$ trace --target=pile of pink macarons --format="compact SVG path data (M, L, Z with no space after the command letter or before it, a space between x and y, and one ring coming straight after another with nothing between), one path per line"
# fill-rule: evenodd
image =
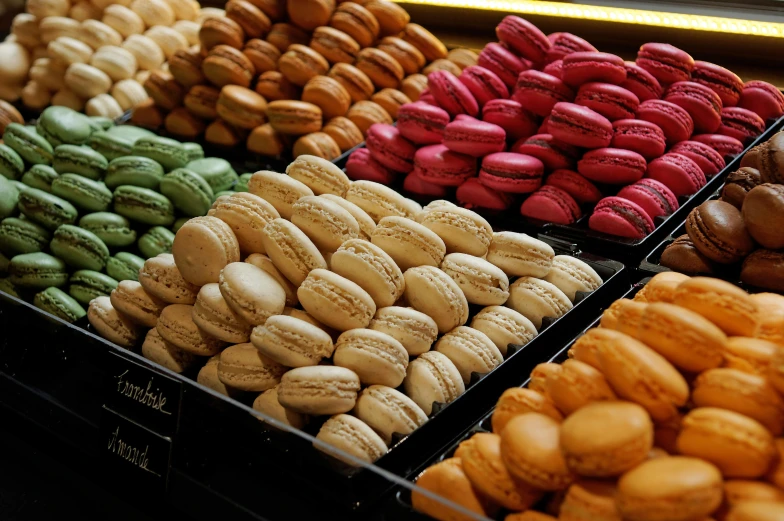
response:
M589 211L589 228L620 237L642 238L655 229L655 218L668 215L678 208L678 198L692 196L725 167L725 156L741 153L747 140L764 132L767 120L784 115L784 96L772 85L757 80L744 83L735 73L711 63L696 61L686 52L665 43L647 43L640 48L635 63L600 51L580 37L565 32L547 35L521 17L507 16L495 30L500 42L486 45L475 64L464 68L459 77L444 69L431 73L421 99L399 108L397 126L378 124L369 128L365 148L354 152L345 167L349 177L393 184L403 178L403 189L413 195L435 198L453 197L464 206L475 209L505 210L519 203L521 215L539 221L571 225Z

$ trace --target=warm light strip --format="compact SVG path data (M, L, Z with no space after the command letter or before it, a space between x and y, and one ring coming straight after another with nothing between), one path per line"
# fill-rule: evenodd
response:
M610 7L570 4L549 1L527 0L392 0L404 4L414 4L487 10L526 14L541 15L663 27L766 37L784 38L784 24L707 16Z

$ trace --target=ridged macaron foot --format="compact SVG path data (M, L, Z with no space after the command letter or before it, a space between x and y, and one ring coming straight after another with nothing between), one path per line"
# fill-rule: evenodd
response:
M110 301L109 297L102 296L96 298L91 301L88 308L87 315L90 324L103 338L123 347L132 348L136 344L139 339L139 330L137 326L115 310Z
M240 254L237 239L230 227L218 218L206 216L191 219L177 232L172 250L177 267L185 280L198 286L212 282L217 282L221 270L228 264L239 261Z
M399 386L405 378L408 365L408 354L402 344L392 337L379 331L361 328L356 328L341 334L337 341L333 359L336 366L344 367L352 370L357 374L364 385L383 385L394 388Z

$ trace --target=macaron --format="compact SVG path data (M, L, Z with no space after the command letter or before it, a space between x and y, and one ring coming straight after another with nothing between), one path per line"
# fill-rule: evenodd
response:
M281 219L274 219L267 224L263 231L264 235L262 241L265 250L277 268L289 281L298 286L303 282L311 271L317 268L326 268L326 262L317 248L304 232L288 221Z
M458 78L469 90L481 107L494 100L499 99L505 99L509 97L509 90L502 80L494 72L475 64L464 68Z
M13 217L7 217L0 222L0 250L11 257L18 254L29 253L33 253L43 251L51 240L51 234L43 227L29 220Z
M686 230L695 246L703 255L716 262L727 264L736 262L750 253L753 248L753 243L739 211L730 204L723 201L707 201L693 210L686 219Z
M333 359L336 366L344 367L352 370L357 374L364 385L383 385L394 388L399 386L405 378L408 365L408 354L402 344L392 337L384 333L375 330L356 328L341 334L337 341Z
M500 268L510 276L527 276L542 277L551 269L554 252L549 244L524 234L509 232L494 232L487 254L487 260Z
M390 188L375 182L362 180L352 182L344 197L359 207L369 215L376 223L386 216L398 216L412 218L420 209L418 205Z
M280 382L280 378L287 369L283 366L262 355L251 343L243 343L230 346L221 352L218 367L218 378L226 385L239 390L258 392L273 388Z
M720 97L709 88L701 84L689 81L682 81L670 85L665 96L664 100L675 104L685 109L691 117L694 123L694 130L698 133L714 133L721 124L721 117L722 103Z
M3 135L3 140L6 147L10 147L15 154L11 154L6 148L4 156L8 156L4 162L7 168L16 167L19 163L17 158L21 158L34 165L41 164L50 165L52 162L54 154L54 149L45 136L40 134L34 129L15 122L6 125ZM14 176L4 173L5 177L15 178ZM14 171L13 169L8 172Z
M647 43L640 47L637 55L636 64L647 71L665 86L681 81L686 81L690 79L691 73L695 66L693 58L687 53L672 45L660 43Z
M757 328L759 308L746 292L731 284L719 280L703 277L695 277L684 281L677 287L673 296L673 303L677 305L693 311L703 316L715 324L730 336L748 337L753 335Z
M90 270L78 270L72 274L68 281L69 286L68 289L69 295L85 306L89 305L92 300L101 296L110 296L111 292L118 287L118 280L112 277L96 271Z
M437 144L419 148L413 156L415 172L425 181L441 186L459 186L468 179L476 175L477 165L474 157L453 151L443 144Z
M383 124L373 124L368 130L366 136L366 146L371 153L374 159L386 167L397 172L403 172L407 173L414 169L414 155L417 149L414 145L401 135L397 128L391 125Z
M378 183L387 185L394 182L397 173L389 169L377 161L368 148L359 148L350 154L345 166L346 172L349 178L355 181L360 180L372 181Z
M360 387L359 377L350 369L334 366L313 366L295 368L284 374L278 388L278 397L280 404L288 409L307 414L337 414L350 411L354 407Z
M573 223L583 215L579 206L569 193L553 185L547 185L540 188L529 196L521 205L520 212L523 216L541 221L562 224L569 224Z
M495 124L503 128L510 139L519 140L529 137L536 133L539 126L538 117L534 114L523 108L521 104L513 100L503 99L495 99L487 102L483 107L482 112L482 119L487 122Z
M53 253L70 265L77 269L88 269L99 271L103 269L109 256L109 251L106 245L93 233L72 225L62 225L54 232L50 247Z
M438 326L439 332L444 333L458 326L465 324L468 318L468 303L465 296L459 286L450 277L440 270L431 266L420 266L406 271L404 275L406 282L405 296L408 302L417 310L431 316Z
M339 414L332 417L323 424L316 437L322 444L313 444L319 449L352 466L358 466L357 460L372 463L386 454L387 448L382 438L371 428L359 419L346 414ZM355 459L349 459L343 456L346 453L352 455ZM335 447L342 452L338 454L329 448Z
M642 102L639 107L636 115L638 119L650 122L658 126L663 132L668 144L672 144L689 139L694 130L694 123L690 114L683 108L675 104L668 101L656 99L651 99Z
M563 58L563 71L562 76L565 83L573 87L579 87L586 83L599 82L617 85L623 82L626 78L626 72L624 61L616 55L607 53L588 51L570 53Z
M586 148L599 148L608 146L612 139L612 125L609 120L600 114L588 108L571 103L559 102L554 105L548 125L549 132L557 139L565 143Z
M192 366L198 360L195 356L180 349L162 338L154 327L147 332L142 347L142 355L146 358L168 369L177 373L182 373Z
M89 305L87 313L87 317L92 327L104 338L114 343L123 347L130 348L134 346L139 339L140 333L139 328L129 320L115 310L110 301L109 297L101 296L92 300Z
M57 177L52 183L52 193L72 203L76 206L88 211L96 211L100 212L108 209L112 202L113 198L111 191L102 183L77 174L66 173Z
M437 341L434 347L435 351L443 354L452 361L463 379L464 384L468 385L471 381L473 374L487 374L503 362L503 357L493 342L482 332L466 326L458 326L445 334Z
M446 71L438 71L431 73L428 77L429 88L441 107L452 115L463 114L467 114L474 117L478 115L479 106L476 100L466 86L461 83L454 75Z
M384 250L373 244L359 239L351 239L344 242L332 257L333 271L354 282L364 289L372 297L378 308L390 306L396 302L403 293L404 285L403 273L392 258Z
M179 270L185 280L198 286L212 282L217 282L221 271L228 264L239 261L239 245L235 235L229 226L218 218L207 216L197 217L190 220L178 230L172 248L172 254Z
M394 436L406 436L415 430L427 421L427 417L420 407L404 394L392 388L381 385L371 385L360 393L355 406L354 411L358 418L363 421L381 435L385 442L389 445L394 441Z
M77 214L76 208L67 201L55 195L33 188L29 188L20 192L18 206L21 213L26 217L47 229L53 230L63 224L72 224L76 222Z
M35 295L33 301L34 306L69 323L75 322L86 315L86 312L79 303L67 294L58 288L54 287L49 287Z
M777 118L784 114L784 95L774 86L769 83L763 81L753 80L745 83L738 102L738 106L752 111L756 113L763 119Z
M433 319L427 315L412 308L407 308L396 306L389 306L378 309L368 327L373 330L388 334L400 342L411 356L416 356L429 351L438 334L437 325Z
M406 394L428 415L432 413L434 403L446 404L453 401L466 391L461 374L450 359L443 354L436 351L429 351L416 358L410 363L403 385Z
M254 328L250 338L254 345L264 355L288 367L296 367L315 366L324 358L331 356L334 350L334 346L331 337L321 329L303 320L289 316L281 315L271 316L264 324Z
M186 281L182 276L171 254L162 254L144 261L142 268L138 272L138 279L148 294L170 304L191 304L195 303L199 289L198 287Z
M300 302L307 312L322 323L339 331L345 331L349 329L365 327L369 324L376 310L376 306L371 296L357 284L339 275L321 268L317 268L310 272L300 286L297 292ZM335 301L337 295L339 300Z
M219 282L220 291L232 311L240 316L242 320L254 326L263 325L268 318L274 315L280 314L285 306L286 296L283 289L275 278L264 270L252 264L245 262L234 262L227 265L220 273Z
M717 132L720 134L731 136L743 141L748 138L753 138L763 133L765 129L765 121L755 113L749 110L738 107L724 107L721 112L721 124Z
M400 270L405 271L410 268L424 265L439 266L446 252L446 247L443 240L435 233L423 225L403 217L389 216L381 219L373 231L371 238L371 242L386 253L399 268Z
M121 185L114 190L113 207L115 212L131 220L150 225L171 225L174 221L174 207L168 198L150 189L128 185Z
M456 281L465 295L469 303L487 306L492 305L502 305L509 297L508 289L509 283L508 278L503 271L484 259L461 253L451 253L445 257L441 264L441 269Z
M660 99L663 91L661 83L649 72L632 61L627 61L623 63L626 70L626 79L619 85L635 94L641 102L653 99Z
M417 486L441 497L447 497L451 501L478 516L486 516L483 497L479 495L463 470L462 460L458 458L449 458L427 468L417 479ZM416 489L412 494L412 504L416 510L436 518L444 518L454 515L454 508L446 506L443 502L435 500L430 494L424 494Z
M652 161L648 166L647 173L648 177L661 182L665 185L677 196L692 195L706 184L705 175L699 165L687 156L672 152L664 155Z
M130 228L130 222L120 215L108 212L96 212L83 216L79 221L79 227L89 231L93 233L97 236L109 247L124 247L133 244L136 240L136 231Z
M147 294L139 282L127 280L119 283L116 288L111 291L110 298L113 307L124 316L133 322L141 326L154 328L160 314L167 305L167 304Z
M517 16L509 15L504 17L497 27L496 32L499 39L520 55L533 62L543 62L551 47L551 43L544 34L536 26L524 19Z
M510 294L507 305L530 320L538 330L542 327L542 322L545 317L558 318L572 308L572 301L557 287L549 282L531 277L526 276L518 279L509 287Z
M513 100L519 102L522 107L542 117L549 115L554 105L559 102L572 102L575 98L575 92L560 79L540 71L532 70L527 70L520 73L512 96Z
M162 338L184 351L200 356L211 356L220 352L226 343L208 335L199 328L193 319L193 306L180 304L168 305L162 312L155 327Z
M145 157L128 155L114 159L109 163L104 180L107 187L113 190L122 185L129 185L156 190L158 189L160 181L164 174L163 168L160 164L153 160Z
M423 213L420 219L420 223L434 232L443 240L446 246L447 253L466 253L478 256L482 256L486 253L492 239L492 228L486 220L475 212L457 207L438 207Z
M696 163L701 169L707 178L712 177L720 172L726 165L723 156L708 145L697 141L684 141L676 144L671 148L671 152L686 156Z

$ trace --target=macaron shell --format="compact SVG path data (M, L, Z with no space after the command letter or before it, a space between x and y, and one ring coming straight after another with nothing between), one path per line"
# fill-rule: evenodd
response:
M520 212L523 216L547 222L567 225L573 223L582 216L582 212L574 199L566 192L554 186L544 186L532 194L522 203Z
M677 196L691 195L695 193L706 184L705 176L702 171L696 163L687 157L676 153L668 153L653 161L648 165L647 176L663 183Z
M618 193L618 197L622 197L635 203L642 208L653 219L659 216L666 216L672 214L679 206L677 199L673 193L664 184L653 179L643 179L634 184L625 187Z
M634 239L642 239L655 228L654 224L650 216L637 204L621 197L608 197L599 202L589 220L589 227L593 230L598 231L612 235Z

